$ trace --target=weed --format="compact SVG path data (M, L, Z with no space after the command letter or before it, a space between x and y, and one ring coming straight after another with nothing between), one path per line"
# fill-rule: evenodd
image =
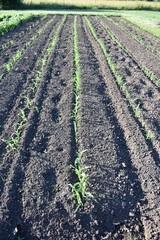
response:
M1 177L3 184L5 181L5 176L1 174L0 175L0 179Z
M7 44L3 44L2 47L3 51L7 46Z
M39 112L39 110L37 106L35 106L35 110L38 114Z

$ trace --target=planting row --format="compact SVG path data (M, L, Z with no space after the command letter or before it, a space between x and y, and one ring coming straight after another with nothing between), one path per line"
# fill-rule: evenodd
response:
M32 30L30 34L24 39L24 36L21 41L17 42L19 43L17 47L15 46L12 47L10 51L6 53L6 51L4 52L2 52L1 65L0 69L2 74L1 73L0 80L1 80L6 77L7 73L9 73L16 63L22 56L25 52L34 42L39 36L43 34L43 33L49 24L51 27L53 22L54 22L54 18L50 17L50 19L45 19L45 20L41 22L40 27L39 25L33 29ZM36 30L36 34L35 32Z
M135 40L127 33L123 31L117 26L116 26L110 18L105 18L105 22L107 26L113 33L123 44L127 49L127 50L139 64L141 67L142 68L146 69L146 73L148 69L148 72L151 73L147 75L149 75L154 79L158 81L158 86L159 84L160 74L159 57L146 48L144 45L142 45Z
M17 46L19 40L23 38L21 37L25 37L31 32L32 28L33 28L39 24L45 17L34 17L33 19L29 21L24 24L23 24L18 28L18 32L17 29L16 29L8 33L7 36L3 36L1 39L1 43L0 47L1 53L8 50L8 48L10 48L14 46Z
M24 15L22 14L18 14L20 15L15 15L11 17L7 17L3 18L3 19L0 23L0 35L3 35L9 31L14 29L14 28L18 26L22 23L26 22L32 19L35 16L32 14L28 14Z
M16 101L16 100L24 90L25 89L31 89L30 83L32 83L36 77L38 69L37 69L42 60L44 55L47 50L47 46L48 46L50 41L47 39L54 34L55 30L61 19L61 16L57 16L56 19L54 18L50 20L55 21L56 24L47 26L43 33L43 35L41 35L32 43L30 48L27 49L21 58L16 64L16 68L10 71L7 76L0 84L1 86L1 90L2 90L0 95L1 101L1 132L4 128L3 124L7 121L6 120L8 115L13 108ZM33 55L33 51L34 49L34 53ZM10 79L12 79L12 83L11 81Z
M155 122L159 118L158 97L159 89L143 72L138 63L123 44L109 28L103 17L62 16L58 16L45 20L44 25L51 21L43 30L43 34L39 34L7 74L1 81L0 110L0 132L1 136L0 151L1 155L0 170L0 234L6 239L78 239L154 239L159 238L159 196L160 190L158 177L160 173L159 164L159 136Z
M99 43L102 48L104 53L106 56L109 65L112 72L115 76L118 84L124 96L130 107L134 112L135 117L137 118L140 123L141 127L144 129L144 133L146 137L146 139L150 139L152 143L155 150L155 161L159 164L156 153L156 151L158 155L159 145L159 124L158 120L159 112L159 91L149 80L143 73L137 64L123 47L119 47L120 43L115 40L117 39L113 39L114 35L108 34L106 37L106 30L104 22L106 20L98 21L92 17L90 22L93 22L93 26L91 30L94 31L93 27L95 27L95 30L97 33Z
M123 18L117 17L113 17L111 18L114 24L118 26L121 30L125 32L129 35L139 43L144 46L149 50L154 53L158 56L160 57L160 49L159 38L154 36L154 35L147 33L149 32L144 31L136 26L130 22Z

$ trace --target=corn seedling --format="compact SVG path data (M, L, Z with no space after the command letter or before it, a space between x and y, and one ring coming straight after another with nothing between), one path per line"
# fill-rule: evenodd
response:
M31 105L32 107L33 102L34 101L29 98L30 97L25 96L24 99L26 99L27 104L27 108L30 109Z
M75 70L74 87L74 91L75 99L74 108L72 112L73 116L73 122L74 126L75 136L76 144L78 140L77 134L78 136L78 110L80 106L79 96L80 86L80 81L79 64L79 57L77 45L77 36L76 23L76 19L77 19L75 16L74 21L74 56Z
M20 115L19 113L21 121L18 124L17 122L16 129L9 140L4 140L3 138L3 142L5 142L11 150L14 150L12 151L16 150L20 139L20 136L22 132L23 127L26 122L26 118L24 110L20 109L19 108L20 112Z
M127 100L128 100L130 95L129 94L128 90L126 88L125 95Z
M102 21L100 21L96 16L96 18L99 22L104 28L112 39L125 51L128 52L128 50L125 46L121 44L120 40L114 36L114 35L107 27L107 25L106 27ZM157 82L158 80L155 82L156 77L155 76L153 72L146 67L144 66L141 67L141 68L144 73L153 83L154 81L156 85L157 86L158 86L158 82ZM126 32L127 30L117 23L115 22L111 19L109 20L114 24L119 27L119 25L121 29ZM114 68L112 67L113 69L111 69L114 74L114 72ZM136 40L139 41L139 39ZM110 63L109 64L110 66ZM116 70L116 67L115 68Z
M0 82L2 79L4 74L3 73L0 77Z
M117 77L117 81L118 85L121 85L122 81L123 83L123 79L119 74Z
M142 119L142 126L144 129L145 125L145 121L143 117Z
M18 145L23 128L27 120L24 110L20 108L19 110L20 112L19 114L20 118L20 122L16 124L16 129L9 140L3 140L11 149L12 150L16 150ZM47 56L46 54L42 60L42 66L40 71L37 71L37 75L35 79L33 80L32 81L33 85L31 88L34 94L37 87L37 84L41 77L43 73L44 68L47 62ZM55 35L54 40L52 43L52 47L55 45L57 36L60 30L60 25L61 27L63 23L66 17L66 15L61 22L58 28L58 30ZM25 98L27 103L26 102L26 107L29 108L30 108L33 102L28 96L23 97ZM38 113L39 112L38 107L35 107L35 109ZM17 52L17 56L19 56L22 54L19 52ZM15 59L16 61L16 56ZM52 20L53 22L53 19ZM51 48L50 49L51 51Z
M20 109L19 108L20 112L20 117L22 122L25 123L26 122L26 118L24 110Z
M76 183L72 184L69 184L69 185L72 189L73 193L73 197L76 198L77 202L77 206L75 212L79 209L79 207L83 205L83 199L87 197L94 199L94 198L91 193L87 192L86 189L88 182L88 177L85 173L84 170L85 169L81 167L81 158L83 153L87 151L85 150L78 153L77 151L77 156L74 162L74 166L71 166L77 176L78 179ZM76 24L77 18L75 15L74 20L74 55L75 71L74 86L74 90L73 92L75 97L74 99L75 103L74 104L74 108L72 112L73 118L74 131L75 135L75 141L77 146L78 140L78 112L80 105L79 95L80 87L80 82L79 63L79 57L77 45L77 33Z
M56 43L57 39L57 37L63 24L66 19L66 15L64 15L64 16L56 31L55 30L55 34L53 40L50 44L47 50L49 54L51 52Z
M138 105L136 107L135 112L135 116L139 118L141 116L140 103L138 103Z
M137 105L135 111L134 110L134 106L133 108L134 102L130 99L129 98L129 93L126 86L126 83L123 83L123 78L119 75L116 72L116 67L113 67L114 64L111 59L111 57L107 52L104 43L98 38L96 33L91 23L87 17L85 17L86 21L91 32L96 41L98 42L103 52L103 53L107 60L108 65L115 78L117 82L120 87L120 90L124 93L125 97L127 100L129 104L129 106L134 112L136 117L139 118L142 116L143 117L142 112L142 110L140 108L140 103ZM142 127L143 125L145 129L146 138L149 139L151 138L151 134L146 130L146 126L144 120L142 117L142 122L140 118L139 121L141 121ZM149 72L147 68L144 70L148 72L146 73L152 75L150 70ZM113 35L112 37L114 38ZM152 77L153 79L153 76Z
M124 92L126 88L126 83L123 83L120 88L121 91Z
M153 136L151 135L153 135L151 131L147 130L145 134L147 140L150 140Z
M30 41L25 44L25 48L22 49L17 51L9 61L9 62L4 65L7 71L7 72L11 72L10 71L18 60L20 59L22 55L25 51L25 49L27 49L31 44L38 36L39 35L39 31L41 31L42 34L43 32L48 25L52 22L55 17L53 18L49 21L47 22L45 26L44 26L39 30L37 32L31 39Z
M4 65L8 73L9 72L10 72L11 67L10 63L7 63Z
M89 167L82 168L81 165L81 158L84 152L86 152L86 150L79 152L78 154L77 152L77 157L76 157L74 166L71 166L72 168L75 172L78 178L78 180L77 182L73 184L69 184L70 187L72 188L73 194L72 196L77 199L77 207L75 211L76 212L79 208L79 207L83 206L83 199L89 197L87 198L92 198L95 202L96 200L93 195L89 192L86 191L86 188L89 182L88 176L87 175L84 171L84 169L86 169Z
M115 41L117 42L115 43L119 44L117 45L121 47L120 48L124 49L124 45L123 47L119 39L114 36L114 35L105 24L96 17L95 17L97 20L103 27L107 32L111 38Z
M156 80L156 86L159 87L159 83L160 79Z
M109 20L112 21L113 24L117 26L132 37L132 38L143 46L144 46L153 53L157 54L159 57L159 52L157 51L155 47L154 47L150 44L148 42L147 46L146 44L143 40L143 39L138 36L134 33L130 31L125 28L124 27L123 25L116 22L111 19Z
M157 81L158 81L160 80L156 80L156 77L154 73L148 68L144 66L143 65L142 70L147 77L153 82L157 85Z

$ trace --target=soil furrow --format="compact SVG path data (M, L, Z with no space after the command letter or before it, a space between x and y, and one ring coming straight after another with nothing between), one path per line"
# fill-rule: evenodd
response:
M46 23L47 19L49 20L49 17L48 17L42 21L42 18L38 17L37 17L29 23L22 29L16 29L16 30L11 36L13 37L8 38L8 37L3 40L4 39L1 39L0 44L0 58L1 58L0 62L0 66L1 66L7 62L9 61L9 60L17 50L21 50L24 46L25 47L26 42L30 40L34 33Z
M26 22L20 25L16 28L15 28L7 33L3 36L1 36L0 43L0 49L1 49L3 44L8 44L6 43L12 40L16 41L17 39L17 32L18 30L18 34L23 35L23 33L27 33L31 25L36 23L38 19L39 20L42 18L39 16L34 16L34 18L33 19Z
M90 34L90 39L92 43L95 53L100 65L101 72L106 84L106 91L108 88L108 94L112 102L115 114L118 120L118 122L123 131L124 136L130 156L131 161L130 163L136 169L135 171L141 184L142 192L143 190L144 198L139 202L140 216L143 224L145 236L146 239L156 239L159 235L159 220L160 216L159 209L159 205L160 201L159 196L160 190L159 185L159 181L158 177L160 173L160 169L156 165L149 150L147 145L146 145L144 137L138 127L129 111L127 106L122 97L106 63L106 60L101 51L98 44ZM89 31L88 27L86 26L87 31Z
M82 149L89 149L83 158L84 169L87 165L89 168L87 172L90 180L90 190L99 203L95 205L91 204L90 208L91 212L89 221L91 230L90 235L95 235L97 240L108 235L114 239L118 230L118 226L123 225L130 226L131 233L142 239L143 233L137 233L133 229L138 225L141 229L141 224L139 220L139 213L137 205L143 195L138 178L132 166L130 155L122 130L115 115L112 102L108 94L108 90L102 74L98 60L95 56L95 52L89 38L84 29L81 18L79 21L78 31L81 78L82 89L81 94L82 107L81 108L82 114L80 122L80 138ZM129 216L130 212L135 212L135 219ZM97 233L97 226L94 226L96 221L98 222L98 236ZM82 219L82 224L86 221Z
M118 23L119 26L122 27L122 32L123 30L127 33L132 36L132 38L138 41L147 48L147 49L156 54L160 57L160 46L158 37L153 36L155 35L150 34L142 29L138 27L131 22L130 22L123 18L119 17L112 17L112 20L117 23Z
M20 152L16 154L12 164L10 168L10 171L8 175L8 179L5 185L4 191L1 197L1 213L2 213L1 217L0 230L5 240L8 235L8 239L14 239L13 232L16 227L19 229L19 225L21 225L22 202L22 187L25 176L26 167L30 162L32 158L32 145L34 141L34 138L36 134L40 118L39 113L41 117L41 111L46 95L47 87L50 83L51 77L51 68L53 64L54 60L53 55L55 53L52 53L49 58L48 62L48 66L40 84L39 90L36 96L35 100L37 104L39 110L38 114L33 108L29 114L28 119L28 123L24 132L23 133L20 148ZM10 221L6 223L6 219L9 217ZM19 178L19 182L17 185L17 178ZM7 213L5 210L7 204ZM10 182L11 184L7 184Z
M33 239L31 240L46 239L51 240L55 239L64 240L68 239L95 240L127 240L131 239L148 240L158 240L160 236L160 140L159 123L160 107L159 89L151 78L142 68L144 64L132 48L137 45L139 50L142 50L142 46L129 37L123 43L124 32L119 39L120 32L109 18L77 15L56 15L54 20L49 14L46 19L36 26L30 31L26 29L26 33L34 40L16 63L11 71L0 81L0 226L0 239L4 240ZM36 40L32 35L33 30L46 26L47 19L53 20ZM20 41L15 44L11 50L12 52L16 46L22 47L25 36L21 36ZM149 142L147 136L148 130L155 134ZM17 38L21 27L14 31L16 40ZM142 59L152 52L142 53ZM11 140L10 149L5 140ZM129 38L132 49L128 50ZM12 36L9 32L6 36ZM157 62L157 74L159 66ZM18 142L14 143L14 137ZM11 151L15 146L15 151Z
M30 86L32 83L32 81L31 80L35 78L37 71L38 73L41 68L41 66L42 62L40 61L36 66L36 68L34 72L30 77L30 80L21 93L15 104L15 105L8 118L6 121L6 124L4 125L4 129L1 136L1 139L9 139L12 133L15 131L16 123L18 123L20 118L19 114L20 110L18 109L24 109L24 106L27 104L24 104L24 96L27 96L34 101L32 105L33 105L34 111L38 110L38 107L36 101L36 97L34 97L34 96L30 87ZM12 156L9 151L5 152L6 146L7 145L1 142L0 148L1 148L0 154L1 152L1 157L3 156L2 160L0 164L0 169L1 183L0 188L1 192L3 190L5 179L7 175L7 172L11 164L13 159ZM46 47L44 50L43 54L45 55L48 47L54 36L55 30L56 29L53 29L47 42L46 43ZM25 113L26 117L29 115L29 108Z
M2 80L1 81L6 77L7 77L9 72L13 69L16 64L17 61L21 61L22 56L24 55L27 49L33 45L35 40L37 40L39 36L45 33L44 31L39 34L39 31L45 26L46 26L46 30L48 26L52 26L53 22L51 21L50 23L50 20L54 19L54 16L50 16L43 20L34 30L33 28L30 34L28 34L26 38L22 40L22 45L20 41L17 50L17 47L12 47L6 54L5 52L3 53L2 54L0 62L0 70L1 74L0 76ZM20 54L20 59L18 56L18 60L15 60L17 55ZM7 66L9 65L10 67Z
M39 67L38 65L46 50L51 38L54 36L55 29L56 29L62 17L58 16L57 16L54 22L56 23L53 27L53 25L48 26L46 30L44 32L32 45L26 52L23 56L21 60L16 64L15 69L11 70L7 77L0 85L1 90L0 95L0 133L4 129L4 125L7 121L7 116L11 114L12 115L11 111L15 104L18 103L18 108L20 103L21 102L17 102L17 100L21 94L23 99L24 95L25 97L26 91L30 90L31 82L34 78L37 71ZM17 111L17 107L15 107L16 109ZM24 98L23 101L24 103Z
M42 110L38 129L31 152L30 163L27 167L25 176L26 176L23 186L24 191L23 198L24 205L23 208L23 216L25 220L24 229L24 237L36 239L36 237L45 239L62 238L68 236L64 234L65 230L69 235L69 229L63 229L64 224L68 223L69 226L71 224L67 219L69 216L68 210L69 206L66 200L70 197L69 185L71 157L70 154L72 150L71 123L72 104L73 78L73 51L72 47L73 39L73 16L70 16L66 22L62 33L60 42L56 52L52 57L54 61L51 67L51 76L50 83L47 90L47 96L44 102ZM31 220L32 222L31 233L28 232L28 227ZM35 179L37 168L39 176ZM30 185L28 185L28 179L32 179ZM36 156L40 156L37 164Z
M155 155L156 156L155 160L158 166L160 164L159 157L160 151L159 153L160 145L160 135L159 128L160 124L159 120L160 110L159 105L160 107L160 101L159 92L157 88L153 85L143 73L134 60L131 56L118 46L115 41L112 40L110 36L106 32L106 31L92 16L91 21L96 31L99 38L103 41L108 53L110 53L111 58L113 62L117 67L117 71L123 78L124 83L127 90L129 94L129 98L132 100L132 104L135 111L139 103L139 108L143 114L143 119L145 122L147 127L145 128L152 132L152 138L151 140L152 144L149 143L150 147L154 149Z
M130 52L140 65L143 66L143 65L153 71L157 78L158 80L160 77L160 70L159 57L157 56L153 53L146 49L146 48L136 41L130 36L115 25L114 25L112 21L107 18L102 17L102 18L104 22L107 26L114 34L123 44L123 45L127 47L128 51L129 52Z

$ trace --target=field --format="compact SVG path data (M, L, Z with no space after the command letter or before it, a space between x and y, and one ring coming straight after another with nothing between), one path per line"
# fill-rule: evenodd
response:
M17 27L0 36L0 140L0 235L2 240L53 239L66 239L151 240L160 240L160 234L160 89L160 43L158 37L140 28L122 17L114 16L59 15L49 15L33 17Z
M160 2L158 1L149 2L145 1L134 1L114 0L88 0L82 1L78 0L23 0L23 3L31 5L35 4L35 6L40 4L42 7L43 5L47 7L55 5L59 5L58 7L62 6L63 8L69 6L75 6L80 7L104 9L104 8L111 9L141 9L156 10L160 10Z

